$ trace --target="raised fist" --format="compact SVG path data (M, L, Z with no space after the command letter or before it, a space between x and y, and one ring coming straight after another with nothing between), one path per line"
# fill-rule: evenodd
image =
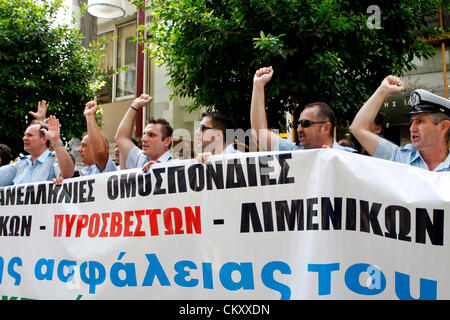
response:
M271 66L269 67L264 67L257 70L256 72L253 80L254 84L259 84L263 86L264 86L270 81L272 77L274 72L272 67Z
M381 87L387 89L389 93L395 93L404 90L404 85L402 81L397 77L392 75L388 75L383 81L382 80Z
M141 94L141 96L137 98L133 101L132 106L139 109L150 104L154 99L154 98L146 94Z

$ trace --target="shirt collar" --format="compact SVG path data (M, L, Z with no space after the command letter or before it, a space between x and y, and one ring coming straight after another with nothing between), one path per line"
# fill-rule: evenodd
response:
M415 161L420 158L423 162L425 162L421 156L419 151L411 144L408 144L403 147L403 148L411 152L410 163L411 164ZM447 158L436 167L434 171L444 168L446 168L450 167L450 148L449 151Z
M233 146L233 144L229 144L222 152L223 153L234 153L236 151Z
M41 163L44 163L46 159L47 159L50 154L50 150L48 149L46 149L39 157L34 160L37 161ZM31 163L32 162L31 158L31 154L27 160Z
M337 140L333 140L332 149L342 150L352 152L356 152L356 150L350 147L345 147L340 145L335 141Z
M412 163L418 159L421 158L423 162L424 161L417 149L411 144L408 144L403 148L411 152L410 163Z
M436 167L434 171L445 169L450 167L450 149L448 149L449 152L446 159Z
M158 163L163 163L169 161L172 157L170 150L168 150L155 161Z
M335 141L337 140L333 140L332 147L330 148L335 149L342 149L344 148Z
M90 166L88 166L82 169L82 175L88 175L92 174L93 171L96 165L94 164Z

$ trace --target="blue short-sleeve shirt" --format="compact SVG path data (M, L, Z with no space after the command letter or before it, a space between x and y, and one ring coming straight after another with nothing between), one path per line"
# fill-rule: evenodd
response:
M29 155L21 157L17 162L0 167L0 186L4 186L43 181L47 181L60 176L60 172L55 153L51 152L47 148L32 164L31 156Z
M104 170L102 171L100 171L100 170L96 164L94 164L85 168L81 170L80 175L83 176L91 175L96 174L115 171L119 170L117 168L117 167L110 157L109 157L106 165Z
M127 158L126 162L126 166L128 169L135 168L140 168L144 166L148 161L149 163L149 158L144 154L142 149L141 149L136 146L134 146L130 151ZM158 163L163 163L168 161L172 159L172 156L170 150L168 150L155 161Z
M274 151L285 151L300 150L304 150L304 147L301 145L296 143L280 137L281 138L278 138L275 146L273 150ZM340 145L334 140L333 139L332 149L342 150L345 151L352 152L356 152L356 150L352 148L346 147Z
M406 164L427 170L429 170L428 166L416 148L412 144L408 144L402 147L396 145L383 138L382 137L376 151L373 156L379 158L392 161ZM437 166L433 171L435 172L450 171L450 152L446 159Z

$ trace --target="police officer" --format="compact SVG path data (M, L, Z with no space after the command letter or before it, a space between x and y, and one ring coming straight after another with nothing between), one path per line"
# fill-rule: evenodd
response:
M421 89L416 90L411 94L410 101L412 111L408 113L410 117L410 133L411 143L400 147L375 134L369 130L370 125L374 120L384 101L390 94L402 91L404 87L403 83L398 77L390 75L385 78L377 90L361 108L350 126L350 130L364 148L372 155L376 157L406 164L432 171L450 171L450 159L448 146L450 131L450 100L443 98Z

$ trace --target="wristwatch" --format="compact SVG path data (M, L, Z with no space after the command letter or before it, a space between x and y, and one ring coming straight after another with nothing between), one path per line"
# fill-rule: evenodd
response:
M54 149L59 146L64 146L63 142L60 140L58 143L52 144L53 149Z

